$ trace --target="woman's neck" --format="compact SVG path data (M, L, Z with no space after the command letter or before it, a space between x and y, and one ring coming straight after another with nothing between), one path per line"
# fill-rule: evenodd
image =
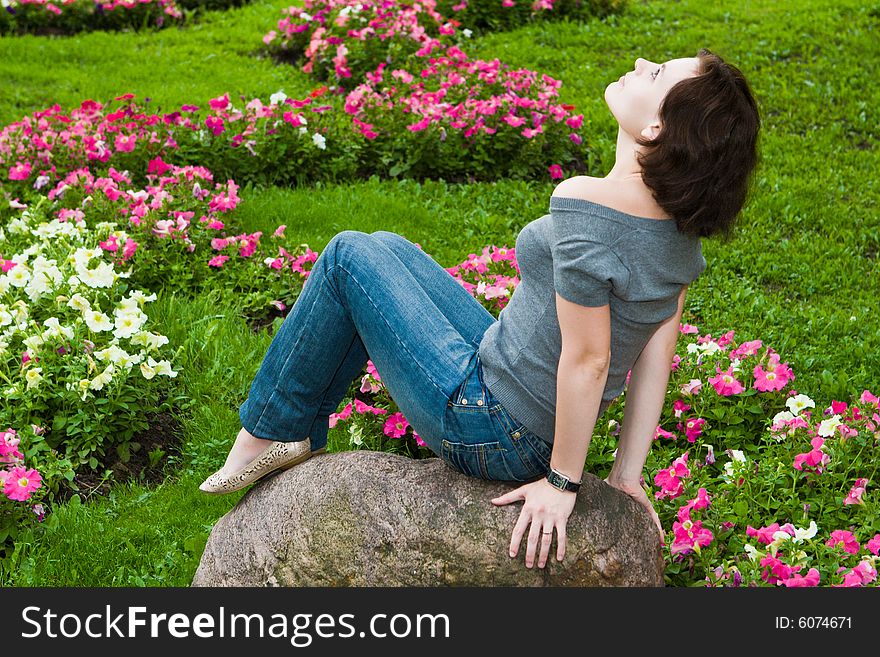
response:
M641 178L642 169L637 160L638 146L630 135L621 128L619 128L618 133L615 157L615 163L610 172L605 176L607 179L624 180Z

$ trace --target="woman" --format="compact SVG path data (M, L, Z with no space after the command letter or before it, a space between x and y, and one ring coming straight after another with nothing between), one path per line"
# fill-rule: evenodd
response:
M596 420L629 382L619 447L607 482L635 498L651 515L662 535L659 519L639 481L664 402L687 286L705 269L699 238L719 233L727 236L745 201L757 157L758 111L742 73L704 49L696 57L670 60L661 65L639 58L634 69L606 88L605 101L619 124L615 164L605 178L575 177L559 183L550 199L550 212L526 225L515 244L521 282L497 320L421 248L395 233L344 231L336 235L318 258L296 303L273 339L240 412L242 428L223 466L199 487L207 493L228 493L325 450L329 417L370 357L400 410L434 453L460 472L485 479L528 482L491 501L497 505L525 501L510 541L510 557L515 557L527 528L526 567L544 567L556 530L558 560L565 556L565 525L572 511Z

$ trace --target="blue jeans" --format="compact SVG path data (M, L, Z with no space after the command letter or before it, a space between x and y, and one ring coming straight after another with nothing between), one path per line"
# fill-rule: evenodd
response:
M552 446L528 430L499 404L485 384L477 346L495 318L438 263L403 236L381 230L370 234L348 229L335 235L318 257L296 302L276 333L250 387L249 396L238 411L242 427L256 437L282 441L310 440L312 451L327 445L329 415L336 411L353 380L363 373L368 358L372 360L392 399L429 448L451 466L466 475L492 480L529 481L547 473Z

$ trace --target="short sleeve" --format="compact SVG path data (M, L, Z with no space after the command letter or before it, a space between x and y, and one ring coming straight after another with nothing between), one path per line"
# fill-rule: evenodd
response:
M569 217L558 217L554 217L552 251L554 287L557 293L568 301L585 306L602 306L609 303L610 295L615 286L624 286L629 273L608 245L596 240L587 238L578 227Z

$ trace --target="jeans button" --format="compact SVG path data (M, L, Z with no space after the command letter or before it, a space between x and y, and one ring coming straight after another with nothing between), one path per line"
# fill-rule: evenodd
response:
M476 400L478 401L476 402L478 406L482 406L483 405L483 401L481 398L480 400Z
M462 403L466 405L468 402L468 400L466 399L462 399Z
M519 438L521 434L520 433L519 431L515 431L512 435L513 438Z

